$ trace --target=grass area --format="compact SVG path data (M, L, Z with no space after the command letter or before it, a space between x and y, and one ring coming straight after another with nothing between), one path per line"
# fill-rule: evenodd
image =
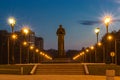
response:
M106 70L115 70L115 74L116 76L120 76L120 66L116 65L107 64L105 65L88 65L89 74L92 75L106 75Z
M17 75L21 74L21 67L23 67L23 74L26 75L30 74L31 69L32 71L33 65L0 65L0 74L19 74Z

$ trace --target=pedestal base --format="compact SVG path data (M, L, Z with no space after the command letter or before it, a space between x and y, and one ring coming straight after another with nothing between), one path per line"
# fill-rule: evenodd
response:
M43 63L69 63L73 62L73 60L69 58L55 58L55 59L47 61L43 61Z

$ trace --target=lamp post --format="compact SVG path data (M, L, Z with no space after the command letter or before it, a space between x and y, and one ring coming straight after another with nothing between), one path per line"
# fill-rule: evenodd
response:
M31 52L34 48L34 46L32 44L30 47ZM33 54L32 53L33 57L33 64L35 61L35 55Z
M22 62L22 49L21 49L23 44L23 46L27 46L27 42L25 41L23 41L21 45L20 43L20 65Z
M97 44L98 42L98 37L100 30L100 28L96 28L95 31L97 39Z
M98 37L100 30L100 28L96 28L95 31L97 39L97 44L98 42ZM97 60L97 47L96 45L95 54L95 63Z
M105 48L103 43L99 42L98 43L97 45L100 46L98 47L102 46L103 54L103 60L102 60L104 64L105 60Z
M89 49L86 49L85 52L86 52L85 57L85 61L88 62L88 58L87 54L89 51Z
M14 43L17 38L17 35L16 34L12 34L11 39L12 37L13 42L12 49L12 63L14 64L15 59L14 54Z
M89 48L93 51L95 49L94 46L92 46ZM91 57L92 52L91 51L90 58L90 62L92 62L92 55Z
M8 37L7 43L8 51L8 64L10 63L10 59L9 61L10 56L9 47L10 49L9 44L9 35Z
M108 36L109 30L108 32L108 27L111 21L111 17L107 15L107 16L104 17L104 21L106 28L106 36ZM106 42L106 60L109 60L109 56L108 49L108 44Z
M12 30L12 35L14 33L14 27L16 23L16 21L14 17L10 17L10 18L8 18L8 22ZM12 46L12 63L14 63L14 42L13 42L13 46ZM8 51L8 64L9 64L9 51ZM9 47L9 43L8 43L8 47ZM8 49L9 50L9 48ZM9 42L9 41L8 41Z
M39 51L39 49L36 49L35 52L38 53ZM39 62L39 55L37 61L38 59L38 64Z

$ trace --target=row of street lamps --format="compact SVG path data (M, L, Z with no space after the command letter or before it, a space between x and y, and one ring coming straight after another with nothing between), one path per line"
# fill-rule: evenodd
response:
M14 32L14 28L16 23L16 21L14 17L10 17L9 19L8 17L8 22L10 26L12 31L11 34L11 38L13 39L12 44L12 63L13 65L15 60L14 55L14 44L15 46L14 42L17 38L17 36ZM28 54L27 52L28 56L27 59L29 64L29 48L31 50L35 50L35 52L40 54L42 56L48 59L52 60L52 57L51 57L43 52L36 48L34 47L36 46L30 45L29 44L29 43L26 39L22 44L22 45L27 46L28 44ZM26 37L28 35L30 30L28 30L30 29L25 27L21 29L23 30L22 31L25 35ZM11 62L9 61L10 59L9 60L10 56L9 52L10 54L9 49L10 49L9 42L9 36L8 39L8 64ZM22 55L21 46L20 47L20 63L22 63ZM35 61L35 54L33 57L34 63ZM21 45L21 43L19 44Z
M95 50L95 59L94 57L95 61L96 62L97 55L96 57L97 51L97 47L102 45L102 43L98 42L98 37L100 30L100 28L95 28L96 37L97 41L96 40L97 45L95 47L93 46L89 48L92 50L96 49ZM106 28L106 35L110 38L111 38L108 34L109 30L108 32L108 27L112 20L110 16L106 16L104 17L104 21ZM82 56L86 57L85 56L85 54L90 51L87 49L84 51L83 51L77 55L73 57L73 60L75 60ZM105 62L105 54L108 54L107 52L105 53L105 49L103 49L103 62ZM116 51L117 51L115 47L115 53L116 55ZM117 54L116 56L116 62L117 60Z

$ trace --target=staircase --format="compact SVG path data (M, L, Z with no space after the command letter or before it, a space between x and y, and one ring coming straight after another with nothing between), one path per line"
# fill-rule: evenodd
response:
M62 64L42 64L38 65L36 70L35 73L37 75L85 75L84 65L80 64L66 64L62 63L64 64L60 63Z

